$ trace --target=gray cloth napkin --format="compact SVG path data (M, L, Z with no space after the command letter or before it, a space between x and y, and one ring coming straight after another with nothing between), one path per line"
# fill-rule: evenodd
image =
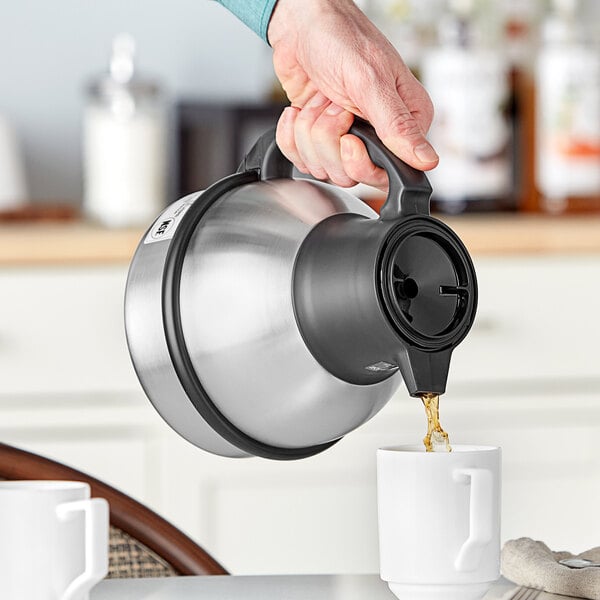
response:
M533 540L528 537L506 542L502 551L502 574L508 579L522 586L541 588L550 593L594 600L600 600L600 567L589 567L581 569L573 569L558 563L559 560L567 558L583 558L596 562L600 562L600 547L594 548L578 555L574 555L568 552L553 552L542 542Z

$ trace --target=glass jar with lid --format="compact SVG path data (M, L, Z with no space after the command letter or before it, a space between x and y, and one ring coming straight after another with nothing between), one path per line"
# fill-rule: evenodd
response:
M84 211L88 217L107 226L122 227L142 225L152 220L165 204L167 173L167 104L162 89L156 81L137 76L135 65L135 41L130 35L122 34L114 38L108 73L93 81L87 91L83 131L84 155Z

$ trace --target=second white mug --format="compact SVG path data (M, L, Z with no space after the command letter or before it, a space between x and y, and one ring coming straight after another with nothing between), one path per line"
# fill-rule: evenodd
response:
M91 588L106 575L108 568L108 539L109 517L108 504L105 499L96 498L90 499L90 487L87 483L64 481L0 481L0 597L12 600L87 600Z

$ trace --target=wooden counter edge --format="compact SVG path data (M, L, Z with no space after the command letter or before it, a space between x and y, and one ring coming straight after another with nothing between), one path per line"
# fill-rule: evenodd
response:
M600 254L600 215L569 217L555 217L512 215L470 215L442 219L457 232L473 256L537 255L566 254ZM47 265L78 265L112 263L128 263L144 233L143 229L109 229L83 223L61 224L0 225L0 266L5 267Z
M506 255L514 255L591 254L600 253L600 215L553 217L530 215L472 215L461 217L447 218L443 219L461 238L473 256Z
M109 229L82 223L68 224L0 225L0 266L71 265L80 265L100 263L128 263L144 233L142 229Z

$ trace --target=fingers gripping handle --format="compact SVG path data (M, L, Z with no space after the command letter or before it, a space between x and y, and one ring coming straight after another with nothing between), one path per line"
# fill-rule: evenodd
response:
M424 172L415 169L394 155L379 139L373 127L364 120L356 118L349 132L359 138L365 145L372 162L386 171L389 182L389 192L385 203L381 209L380 214L382 220L392 220L402 217L415 214L429 214L429 202L432 190L431 186Z
M407 164L393 154L379 139L373 127L363 119L355 118L349 133L359 138L365 145L372 162L385 170L389 180L389 193L380 213L381 220L393 220L413 214L429 215L429 200L433 190L425 174ZM262 135L244 159L237 172L258 171L262 180L292 177L293 165L282 153L275 141L276 130L272 129Z
M57 515L60 520L66 520L75 512L83 511L85 518L84 532L85 538L85 564L84 571L72 581L63 594L60 600L80 600L87 597L89 590L97 583L104 578L108 571L108 544L109 512L107 500L99 498L95 498L78 501L63 503L56 508Z
M455 560L455 567L457 571L467 572L476 570L481 560L483 548L491 542L494 536L494 479L493 474L489 469L475 468L469 469L457 469L454 473L454 479L457 483L470 484L469 537L461 548Z

